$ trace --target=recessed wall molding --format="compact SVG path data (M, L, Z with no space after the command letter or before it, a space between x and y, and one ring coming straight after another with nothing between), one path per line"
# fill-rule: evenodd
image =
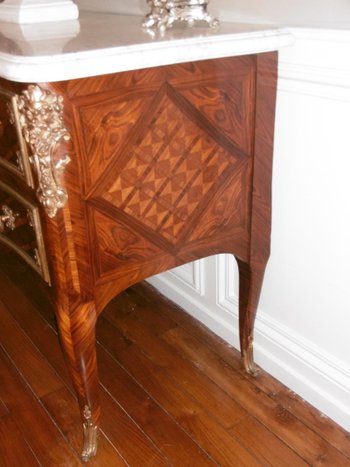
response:
M231 255L222 254L216 257L217 297L217 305L222 307L227 311L231 313L238 318L238 306L239 302L238 293L238 272L235 258Z
M202 296L204 294L203 273L204 260L199 260L174 269L164 274L181 282L185 287L189 287L191 289L196 293Z

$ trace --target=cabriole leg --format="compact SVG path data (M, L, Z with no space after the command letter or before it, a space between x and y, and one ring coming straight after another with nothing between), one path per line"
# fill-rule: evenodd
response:
M98 379L95 338L96 312L94 302L82 303L77 302L65 307L58 306L58 311L57 318L60 334L62 344L78 399L81 413L83 427L84 441L82 456L83 461L87 461L95 455L97 450L97 440L100 412L100 407L98 399L98 389L99 383Z
M252 376L256 376L259 371L254 362L253 355L253 340L254 324L261 290L263 281L266 264L251 264L245 263L237 259L239 271L239 317L240 339L240 343L242 359L242 364L245 370Z

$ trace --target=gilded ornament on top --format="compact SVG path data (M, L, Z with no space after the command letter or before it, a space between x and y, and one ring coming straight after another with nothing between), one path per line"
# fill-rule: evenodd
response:
M147 0L150 10L143 23L143 26L150 31L157 30L162 34L168 29L172 27L177 22L183 22L192 27L195 23L204 23L211 27L217 27L220 22L208 13L208 0Z

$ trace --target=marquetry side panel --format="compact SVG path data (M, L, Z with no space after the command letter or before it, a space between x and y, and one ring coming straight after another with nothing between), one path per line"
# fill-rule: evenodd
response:
M252 159L255 110L256 57L250 56L170 66L60 83L53 87L65 97L67 126L71 129L74 154L65 175L69 198L69 214L73 230L71 234L81 281L90 270L89 282L97 287L96 298L98 303L104 304L117 292L135 281L197 258L225 251L238 252L241 257L247 257L249 249L250 194L253 169ZM109 282L114 280L120 284L111 286Z
M137 122L142 119L147 112L151 97L150 93L142 93L119 96L117 92L110 95L106 98L104 94L101 99L100 94L97 99L92 97L75 107L77 131L82 136L79 139L82 157L81 162L84 168L84 178L86 191L100 182L100 177L104 175L108 166L112 163L116 155L120 153Z
M239 74L231 79L226 79L221 82L217 80L213 81L204 82L194 85L186 85L180 87L180 93L190 103L215 127L220 129L223 134L230 139L246 152L250 153L252 149L252 142L251 133L254 115L252 111L253 107L248 104L253 97L253 90L249 85L249 76L246 74Z
M253 55L161 67L44 85L64 97L66 125L71 133L70 163L65 172L64 181L68 195L68 205L51 225L61 239L63 278L71 277L66 286L96 300L99 312L114 295L130 285L151 275L202 257L225 252L233 253L244 261L251 256L252 211L254 174L254 153L256 149L257 56Z
M182 238L185 228L208 198L218 184L223 182L240 160L219 144L185 115L177 105L165 94L160 100L156 108L152 113L145 132L129 149L127 161L124 156L116 170L117 175L110 178L101 195L104 200L116 207L174 245Z
M176 90L180 108L191 112L195 121L202 117L215 128L220 128L222 134L229 138L240 148L246 152L251 153L251 134L253 130L254 110L249 104L254 98L254 81L252 61L245 58L215 60L216 66L203 62L163 67L74 81L67 84L66 92L74 105L75 123L79 141L79 158L84 166L85 188L88 193L100 182L100 177L113 166L116 157L124 150L128 141L133 140L143 131L144 123L155 105L159 103L165 84Z
M149 241L146 237L131 227L118 221L113 217L108 216L101 213L96 210L92 210L93 222L96 232L96 263L98 270L98 275L100 276L116 269L121 270L129 270L134 267L140 267L151 258L160 262L166 254L164 250L154 242Z

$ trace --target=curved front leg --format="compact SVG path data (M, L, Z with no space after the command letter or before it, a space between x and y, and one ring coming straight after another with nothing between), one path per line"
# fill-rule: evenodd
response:
M96 454L97 448L97 437L100 414L100 408L98 396L98 389L99 384L97 366L95 337L96 313L95 304L92 302L82 303L78 300L65 306L59 306L57 316L58 325L62 344L78 399L81 413L84 437L84 443L82 455L82 460L87 461Z
M237 259L239 271L239 317L240 339L240 343L242 359L242 365L247 372L253 376L257 375L259 371L254 362L253 355L253 340L254 324L262 286L266 264L249 264Z

